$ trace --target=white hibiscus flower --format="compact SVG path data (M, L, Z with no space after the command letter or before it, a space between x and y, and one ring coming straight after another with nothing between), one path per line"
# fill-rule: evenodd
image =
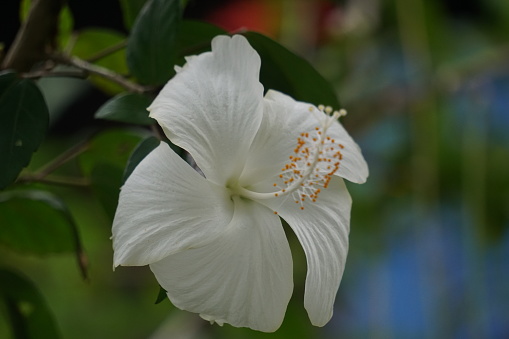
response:
M332 318L334 300L343 274L347 254L351 200L342 178L358 183L364 182L368 175L368 169L359 148L337 120L341 113L300 102L271 89L263 97L263 87L259 81L260 57L243 36L237 35L232 37L218 36L212 42L212 51L188 58L187 63L166 85L149 108L150 116L157 120L170 140L190 153L203 173L203 177L162 142L139 164L122 188L113 226L114 267L148 265L174 305L181 309L197 313L206 320L269 332L277 330L281 324L293 289L292 258L280 217L288 223L303 246L307 259L307 272L304 304L313 325L323 326Z

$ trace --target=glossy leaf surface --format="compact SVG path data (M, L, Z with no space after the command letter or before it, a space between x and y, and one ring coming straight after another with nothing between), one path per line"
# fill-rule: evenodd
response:
M181 14L181 5L179 0L150 0L145 5L137 18L128 41L127 50L127 61L129 68L132 73L141 83L149 85L160 85L166 82L174 73L173 67L175 62L176 49L177 45L177 30L180 22Z
M0 94L0 153L2 157L0 164L0 189L4 188L15 180L22 169L27 166L33 154L38 148L44 139L48 128L49 118L49 113L44 99L38 87L31 80L23 79L24 80L14 79L12 73L5 73L0 76L0 90L4 89Z
M135 93L122 93L112 98L99 108L95 115L95 118L142 125L150 125L156 122L148 116L149 113L146 108L150 105L151 101L147 96Z

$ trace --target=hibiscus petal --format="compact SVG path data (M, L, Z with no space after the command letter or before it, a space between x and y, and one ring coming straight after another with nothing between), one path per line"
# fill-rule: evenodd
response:
M241 186L247 187L270 178L270 181L276 175L280 174L281 169L288 161L288 156L292 154L296 144L300 131L307 129L309 124L305 119L293 113L293 105L288 102L283 102L270 99L271 93L279 93L269 89L264 101L264 107L263 118L257 133L249 150L249 156L239 181ZM290 100L294 103L295 101L289 97L285 96L283 98Z
M320 125L317 119L309 110L312 105L308 103L299 102L284 94L270 89L264 99L264 115L258 132L251 147L245 169L241 177L242 185L249 186L268 178L273 178L280 173L282 167L287 164L297 144L297 139L302 133L315 131L315 127ZM326 133L344 147L341 151L342 157L339 169L335 174L353 182L361 183L366 181L368 174L368 167L358 146L339 122L333 124Z
M233 215L233 205L225 189L219 188L209 182L195 171L186 163L165 143L161 144L149 154L136 168L122 188L112 230L113 234L114 266L144 265L155 262L173 253L195 246L199 246L215 239L230 222Z
M344 128L341 123L333 123L327 132L327 135L334 139L344 147L341 151L342 155L339 170L334 174L344 178L352 182L360 184L366 182L369 175L369 170L366 162L361 152L360 148L353 140Z
M255 135L262 118L263 102L263 87L259 81L260 57L243 36L238 35L233 37L219 36L212 40L212 51L188 58L185 67L181 68L174 78L168 82L149 108L151 117L156 119L172 142L189 151L208 179L220 185L227 183L229 179L238 177L243 167L249 147Z
M279 218L269 209L255 202L236 198L234 218L222 236L202 247L190 249L170 256L150 266L160 284L167 292L170 299L174 305L182 309L200 314L204 319L222 324L227 323L237 327L246 327L267 332L275 331L281 325L287 305L293 290L291 253Z
M323 326L332 318L334 301L343 273L348 250L348 240L351 204L351 199L343 180L337 176L331 179L329 187L321 192L316 202L305 201L303 205L305 210L300 210L301 205L289 197L282 204L279 198L264 200L259 202L273 209L288 223L295 233L304 249L307 261L307 274L305 291L304 304L313 325L318 326Z

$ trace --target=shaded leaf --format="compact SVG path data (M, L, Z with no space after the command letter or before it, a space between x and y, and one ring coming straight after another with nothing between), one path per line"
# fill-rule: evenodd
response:
M52 313L40 293L32 282L19 274L9 270L4 269L0 269L0 302L4 302L7 315L7 320L11 327L13 338L18 339L41 339L52 338L57 339L61 337Z
M0 244L21 253L40 255L44 255L57 253L74 252L76 256L83 276L86 277L86 264L77 227L71 214L62 200L54 195L44 191L26 190L28 191L11 191L0 193Z
M335 109L339 109L340 105L332 86L319 74L309 62L291 52L287 49L271 39L256 32L248 32L243 34L248 40L252 46L259 54L262 60L260 80L266 89L272 89L280 91L291 96L297 100L312 103L316 105L322 104L331 106Z
M17 75L14 71L7 70L0 73L0 97L4 91L9 87L15 83L20 80Z
M148 137L139 143L131 155L125 168L123 176L123 181L124 183L140 162L154 149L160 144L160 140L154 137Z
M167 299L167 291L160 286L158 294L156 298L155 304L158 304Z
M159 85L165 83L174 73L173 67L175 63L175 59L177 43L177 31L181 17L181 5L179 0L149 0L143 8L137 18L128 41L127 50L127 61L129 68L134 76L142 83L148 85Z
M58 40L60 49L65 49L65 48L71 37L74 25L74 22L72 14L68 6L64 5L60 13L59 18L59 29Z
M124 24L127 29L131 29L134 24L136 18L143 7L148 0L119 0L122 8L123 18Z
M27 166L31 158L33 152L37 150L45 137L49 122L49 113L44 98L39 89L32 81L27 79L19 80L13 80L13 73L5 73L0 76L0 90L3 86L4 91L0 93L0 154L2 158L0 162L0 189L4 188L15 180L22 169Z
M117 129L119 130L109 130L101 133L94 137L91 141L88 149L79 156L79 161L81 169L86 176L90 176L94 167L98 164L109 164L117 167L123 170L128 160L131 153L142 138L140 133L132 131Z
M211 24L203 22L188 20L184 20L181 24L178 36L178 46L179 56L182 57L181 61L184 61L183 57L185 56L198 54L210 50L211 41L215 36L227 34L227 32L221 28Z
M107 163L98 163L93 169L90 176L92 189L96 195L104 209L110 221L113 221L117 205L120 192L120 188L122 184L123 168Z
M144 95L135 93L122 93L112 98L99 108L95 115L95 118L142 125L150 125L156 122L153 119L148 117L147 107L151 104L151 99Z
M80 155L79 162L83 172L90 179L92 188L97 197L101 203L108 217L112 220L114 215L117 204L124 171L128 160L133 150L138 144L143 137L138 133L122 130L109 130L98 135L92 140L88 149Z
M20 22L24 22L27 17L31 6L32 0L22 0L20 4L20 8L19 15Z

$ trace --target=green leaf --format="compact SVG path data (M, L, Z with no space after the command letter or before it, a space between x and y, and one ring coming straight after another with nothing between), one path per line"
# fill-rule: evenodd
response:
M142 138L140 134L135 132L120 130L110 130L97 135L91 142L90 146L85 152L80 155L79 160L80 165L84 174L90 178L92 189L101 203L108 217L113 220L120 190L122 183L123 173L130 155Z
M142 135L138 132L126 130L117 129L113 130L110 130L100 133L91 140L90 145L86 151L79 155L79 160L80 166L83 172L86 176L90 176L94 167L99 164L109 164L117 167L123 170L128 160L131 153L140 141L142 139Z
M125 27L130 30L134 24L136 18L143 7L148 0L120 0L121 8L122 6L123 19Z
M148 85L159 85L165 83L174 73L175 58L177 45L177 32L181 16L181 5L179 0L149 0L140 13L137 18L128 41L127 50L127 61L129 68L134 76L142 83Z
M22 0L20 4L20 8L19 15L20 22L24 22L27 17L31 6L32 0Z
M155 304L158 304L167 299L167 291L160 286L158 294L156 299Z
M71 37L74 25L74 22L72 14L68 6L66 4L62 9L59 16L59 27L58 37L59 47L64 50Z
M94 59L100 53L114 46L121 45L128 38L123 34L112 30L93 28L95 29L87 29L80 32L74 45L72 50L72 54L84 60ZM94 64L104 67L122 75L128 73L128 69L126 61L126 52L124 47L97 60L94 60ZM90 80L97 86L104 91L111 94L115 94L125 91L121 86L99 76L91 75Z
M9 191L0 193L0 244L22 253L39 254L48 254L74 251L79 245L79 241L76 226L69 212L61 200L46 191Z
M44 191L26 190L22 191L11 191L0 193L0 244L21 253L40 255L71 252L75 252L82 275L86 278L86 265L77 227L71 214L64 203L54 195Z
M4 91L6 91L8 87L9 87L15 83L20 80L15 72L8 70L0 73L0 97Z
M276 42L269 38L258 33L252 32L248 32L243 34L248 40L251 45L259 54L262 60L260 79L266 89L274 89L289 95L297 100L312 103L316 105L322 104L331 106L335 109L340 109L340 104L332 87L313 67L309 62L291 52Z
M151 99L144 95L135 93L122 93L112 98L99 108L95 115L95 118L122 122L127 123L143 125L150 125L156 122L153 119L148 117L147 107L151 104Z
M0 189L4 188L15 180L22 169L27 166L31 158L32 154L40 145L45 137L49 122L49 113L44 99L39 89L32 81L27 79L19 80L13 80L13 73L5 73L0 76L0 90L3 86L4 91L0 93L0 154L2 158L0 162Z
M134 170L139 163L153 150L160 144L160 140L154 137L148 137L139 143L131 155L127 164L124 171L123 178L124 183Z
M183 57L185 56L198 54L210 50L211 41L215 36L227 34L227 32L221 28L211 24L203 22L188 20L184 20L181 24L178 36L178 46L179 56Z
M41 339L52 338L57 339L61 337L52 313L40 293L32 282L19 274L9 270L4 269L0 269L0 303L5 304L6 317L11 326L12 333L12 337L16 339Z
M113 220L118 202L120 192L120 188L122 184L123 169L112 164L104 163L98 163L93 169L90 177L92 190L93 190L103 207L106 214L111 221Z

